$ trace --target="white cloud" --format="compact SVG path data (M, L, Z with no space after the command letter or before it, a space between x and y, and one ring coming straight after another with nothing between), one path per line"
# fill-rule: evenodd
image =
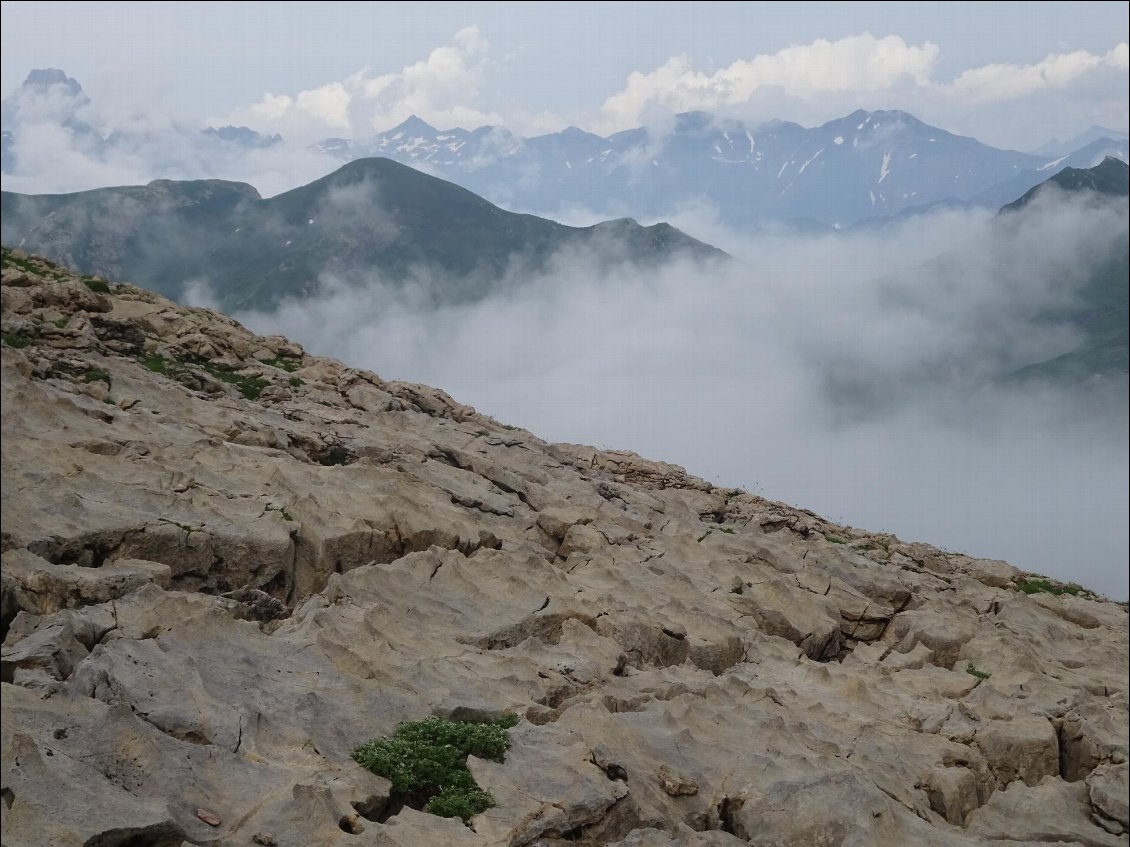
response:
M996 103L1024 102L1031 114L1026 133L1041 125L1040 113L1057 115L1068 128L1055 131L1073 134L1090 122L1123 124L1125 108L1113 108L1101 94L1081 95L1085 88L1113 90L1123 100L1129 63L1127 45L1122 42L1103 55L1083 50L1053 54L1034 64L992 64L965 70L952 80L937 79L935 71L940 48L927 40L915 46L895 34L880 38L864 33L833 41L820 40L737 61L710 73L697 69L688 56L674 56L650 72L632 72L621 90L606 99L592 125L607 133L640 125L661 126L674 113L700 109L719 115L757 120L778 117L814 124L838 117L855 108L901 108L949 129L989 136L989 142L1024 145L1011 135L1020 135L1015 120L1000 121ZM1079 94L1074 102L1048 99L1056 94ZM1047 139L1023 139L1035 146Z
M1104 55L1097 55L1084 50L1050 55L1038 63L1027 65L1005 64L993 64L965 71L950 86L954 94L964 97L974 97L984 100L1013 99L1027 96L1046 89L1062 89L1094 70L1107 66L1124 72L1127 68L1127 45L1123 42Z
M1122 71L1130 70L1130 46L1124 42L1119 44L1105 55L1104 59L1106 63L1112 67Z
M262 100L219 121L226 123L245 124L260 131L281 133L289 139L301 142L317 140L329 134L339 134L361 139L400 123L413 114L442 129L457 126L475 127L505 121L500 115L477 108L483 86L493 67L489 54L489 44L476 27L470 26L455 33L451 43L433 49L427 57L393 72L374 75L368 67L342 80L301 92L294 96L265 94Z
M747 102L761 89L774 88L790 96L801 97L827 92L871 92L908 82L926 86L939 52L938 46L928 41L916 46L896 35L877 38L865 32L832 42L822 39L736 62L711 74L695 70L687 56L674 57L650 73L632 72L624 89L606 100L601 110L602 127L611 131L638 126L646 114L657 106L673 112L701 109L710 111Z
M296 107L331 129L349 132L351 128L349 112L351 95L342 83L336 82L315 89L301 92L295 100Z

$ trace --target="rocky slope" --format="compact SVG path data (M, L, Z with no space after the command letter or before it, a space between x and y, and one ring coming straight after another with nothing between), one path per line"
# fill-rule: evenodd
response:
M827 522L813 514L734 490L715 488L676 467L627 453L545 442L479 414L435 389L388 380L310 355L285 339L257 337L218 313L184 308L132 286L80 278L36 259L8 253L3 271L3 763L0 831L5 845L565 845L912 845L1127 844L1127 616L1125 607L1027 576L1004 562L980 560ZM464 824L389 804L389 783L350 760L356 745L430 713L468 717L519 714L504 763L470 759L471 772L498 804Z

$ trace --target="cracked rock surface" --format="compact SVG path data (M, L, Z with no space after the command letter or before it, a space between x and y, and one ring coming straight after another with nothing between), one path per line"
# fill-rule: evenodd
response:
M675 466L622 452L546 442L480 414L435 389L392 381L308 354L282 337L258 337L216 312L183 307L132 286L83 279L41 260L6 253L2 279L3 760L0 829L5 845L275 845L728 847L732 845L1127 845L1127 608L1087 594L1023 593L1020 569L849 527L737 490L716 488ZM390 782L358 767L349 755L361 743L430 714L472 717L517 713L506 760L467 763L497 804L465 825L408 808L389 815Z

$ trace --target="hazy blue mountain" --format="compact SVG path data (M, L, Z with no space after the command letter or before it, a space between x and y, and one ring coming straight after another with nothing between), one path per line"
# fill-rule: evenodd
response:
M210 126L200 131L203 135L246 148L263 148L275 146L282 143L282 136L278 134L264 135L245 126L237 126L228 125L220 127L214 127Z
M538 270L561 251L580 251L597 263L658 264L679 255L719 259L726 255L665 224L644 227L631 220L610 221L590 227L571 227L538 217L507 212L463 188L384 158L355 160L320 180L265 200L249 185L213 180L185 182L157 181L145 186L110 188L64 195L25 195L2 193L2 243L40 254L87 273L131 280L167 295L180 296L192 280L207 280L225 308L269 307L285 297L313 294L325 273L351 280L378 274L390 284L411 281L439 303L478 298L516 273Z
M1130 368L1130 249L1129 230L1124 230L1106 255L1095 257L1097 267L1081 289L1077 306L1065 315L1050 316L1059 322L1067 321L1082 331L1085 339L1076 349L1051 360L1032 364L1012 375L1012 379L1079 383L1098 378L1125 378ZM1002 209L1002 213L1023 216L1034 199L1045 195L1053 203L1065 195L1049 193L1051 186L1069 195L1086 194L1122 203L1130 219L1130 208L1123 199L1130 197L1130 168L1125 161L1109 157L1095 167L1087 169L1066 168Z
M1096 125L1093 125L1066 142L1061 143L1054 138L1036 150L1032 151L1035 155L1050 156L1056 156L1075 151L1102 139L1123 140L1130 138L1130 133Z
M358 156L381 155L440 174L508 207L540 210L550 214L580 209L617 210L640 217L661 217L699 201L713 205L730 227L749 228L773 221L806 221L809 226L847 226L872 217L889 216L914 207L939 203L986 203L996 208L1046 178L1048 168L1067 165L1090 166L1109 154L1126 156L1125 148L1098 141L1069 160L997 149L928 125L902 111L858 112L811 129L780 120L756 127L699 112L679 114L671 131L659 137L642 128L602 137L574 128L526 140L500 127L440 130L415 117L364 142L330 139L315 148L344 160ZM999 203L986 193L1002 185Z

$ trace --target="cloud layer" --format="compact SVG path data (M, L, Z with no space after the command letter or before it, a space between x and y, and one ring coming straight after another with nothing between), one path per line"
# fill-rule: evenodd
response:
M1041 323L1040 314L1070 304L1093 261L1116 238L1126 239L1126 209L1086 210L1069 204L1036 209L1017 227L983 214L949 213L920 218L883 232L817 237L762 235L747 243L742 262L729 266L675 265L660 273L599 272L585 255L560 256L554 270L475 304L433 310L380 278L326 282L324 297L241 318L256 330L289 334L315 350L394 378L437 384L483 411L548 438L622 448L681 463L702 477L815 509L831 518L1018 564L1126 597L1127 423L1125 382L1074 394L997 387L986 377L1070 350L1079 338Z

